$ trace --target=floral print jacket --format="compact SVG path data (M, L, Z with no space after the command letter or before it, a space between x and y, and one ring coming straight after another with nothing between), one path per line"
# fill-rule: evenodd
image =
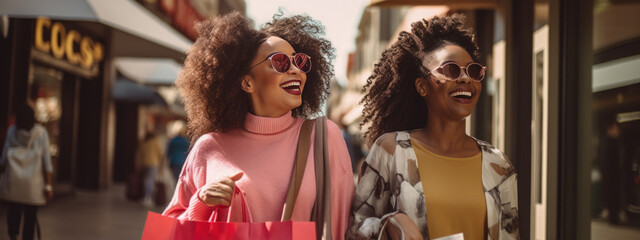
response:
M347 239L386 239L385 228L389 217L398 212L407 214L417 225L425 239L430 239L427 224L426 205L425 198L418 170L417 157L411 144L409 131L395 132L395 152L390 154L383 146L385 136L378 139L372 147L366 160L362 165L350 218L350 226L347 232ZM519 239L517 188L517 176L514 168L505 154L488 143L475 138L482 152L482 181L486 202L488 231L486 239L494 240Z

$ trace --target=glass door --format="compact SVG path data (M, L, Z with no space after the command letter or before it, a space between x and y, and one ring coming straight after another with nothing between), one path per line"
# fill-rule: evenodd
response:
M531 193L531 205L533 219L532 220L534 239L546 239L546 233L547 192L548 140L549 104L549 76L548 69L549 55L548 51L549 47L549 25L545 25L534 32L533 45L533 59L532 98L531 149L532 158L531 165L532 186Z
M60 138L61 133L60 126L60 121L62 114L61 93L63 77L63 72L54 68L38 64L31 64L29 75L28 102L34 109L35 116L37 122L45 127L49 135L50 151L51 158L54 171L54 180L59 168Z

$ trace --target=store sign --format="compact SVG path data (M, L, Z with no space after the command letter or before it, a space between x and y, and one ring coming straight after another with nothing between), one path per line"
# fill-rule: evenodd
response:
M172 19L172 25L174 26L183 33L190 39L193 41L197 40L198 34L194 26L199 22L203 20L204 18L200 12L193 6L193 2L189 0L160 0L158 3L160 9ZM217 13L217 8L215 9L216 13Z
M47 18L38 18L36 22L35 37L35 48L44 52L49 53L58 59L64 59L68 62L74 65L78 65L83 68L88 69L102 61L104 56L104 49L102 44L87 36L84 36L77 31L72 29L66 29L62 23L58 22L53 22Z

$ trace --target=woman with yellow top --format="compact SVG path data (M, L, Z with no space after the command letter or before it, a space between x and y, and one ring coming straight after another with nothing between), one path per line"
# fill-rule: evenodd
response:
M361 169L352 210L350 227L346 234L349 239L434 239L457 234L465 239L519 239L516 172L506 155L488 143L466 135L465 122L477 103L481 90L486 68L478 63L478 48L473 31L464 26L464 16L454 15L413 22L411 32L402 32L396 42L388 49L384 51L365 87L363 125L369 127L364 136L369 144L373 143L367 158Z

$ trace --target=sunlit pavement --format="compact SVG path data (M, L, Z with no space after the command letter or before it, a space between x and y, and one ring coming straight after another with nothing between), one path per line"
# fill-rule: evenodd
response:
M130 201L125 198L124 185L116 184L107 190L99 191L92 191L76 190L75 195L62 193L58 194L54 200L46 206L40 208L38 212L38 219L41 227L42 239L48 240L89 239L140 239L144 227L147 211L161 212L165 207L157 207L150 209L145 208L141 202ZM6 218L7 206L4 202L0 207L0 239L8 239Z
M115 184L107 190L101 191L91 191L77 190L74 195L66 193L59 193L51 203L39 209L38 218L41 226L42 238L46 240L91 239L105 240L120 239L140 239L144 227L147 211L161 212L165 207L156 207L152 209L145 208L141 202L133 202L126 199L124 193L124 184ZM601 220L596 220L591 223L592 240L607 240L611 239L622 240L635 240L640 239L640 229L625 226L613 225ZM3 202L0 206L0 240L9 239L7 232L6 218L7 206Z
M640 239L640 229L628 226L622 225L614 225L607 222L603 220L593 220L591 223L591 239L596 240L636 240Z

